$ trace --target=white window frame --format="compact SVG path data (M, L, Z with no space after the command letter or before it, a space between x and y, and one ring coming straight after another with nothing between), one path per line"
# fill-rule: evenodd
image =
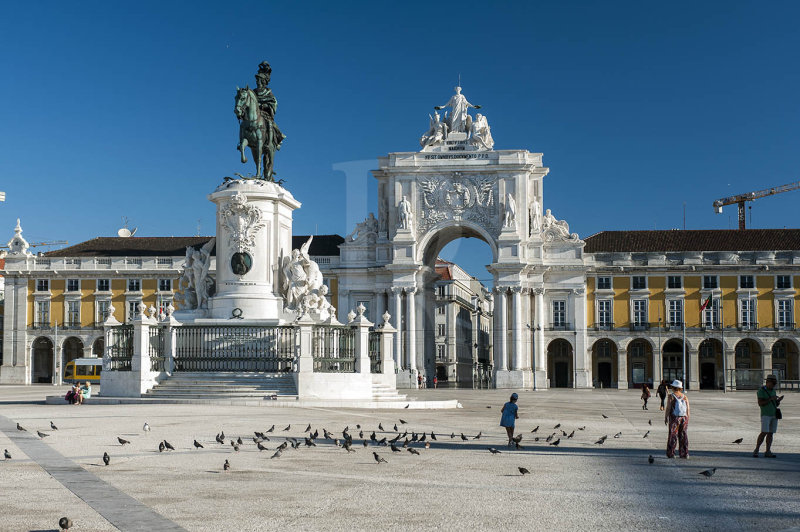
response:
M793 288L793 276L791 275L776 275L775 278L775 288L778 290L789 290ZM779 278L788 278L789 283L788 286L784 287L780 287L779 284Z
M775 305L776 313L776 327L782 329L792 328L794 325L793 299L785 298L776 299Z
M139 315L138 304L143 300L136 298L131 299L126 299L126 303L125 318L126 323L132 323L136 317L140 316Z
M719 324L719 305L720 299L712 296L712 303L710 306L703 310L702 323L702 327L708 329L717 329ZM703 298L704 301L707 298Z
M446 346L445 344L437 344L437 360L438 360L447 361Z
M667 316L668 320L667 325L671 327L678 327L683 326L684 314L684 299L671 299L667 301ZM673 320L676 315L679 319L677 321ZM673 308L674 304L677 308Z
M756 320L757 312L756 299L753 297L743 297L738 300L739 304L739 327L743 329L752 329L756 328Z
M35 302L35 318L34 323L37 325L50 325L50 317L51 303L49 299L42 299ZM44 312L41 311L44 309Z
M566 308L566 300L559 299L551 301L551 308L552 324L553 328L562 327L566 327L566 317L567 313Z
M648 299L641 298L631 299L631 322L634 327L646 327L649 325L648 316Z
M67 292L72 292L70 293L78 292L78 294L81 290L81 286L80 279L78 278L68 278L66 279L65 290ZM72 282L76 283L77 287L78 288L71 288L70 285Z
M128 278L126 281L126 288L128 293L141 293L142 289L142 278ZM131 283L136 282L139 287L135 289L131 289Z
M596 322L599 327L609 327L613 326L613 308L612 299L606 298L596 300L597 315ZM602 307L607 305L607 309L603 309Z
M108 310L108 308L111 304L111 299L95 299L95 323L103 323L106 318L105 314ZM105 307L104 309L101 307Z
M158 291L164 293L168 293L173 291L172 286L173 288L173 280L170 278L158 278L157 283L158 281ZM168 284L168 288L166 289L162 288L162 282L166 282Z
M596 279L596 290L612 290L613 288L613 280L611 276L597 276ZM601 279L607 279L608 281L608 287L601 287L600 284Z
M647 290L648 288L648 279L646 275L632 275L631 278L631 290ZM634 279L638 279L636 278L644 279L644 286L642 287L634 287Z
M109 278L98 278L96 281L96 292L99 292L106 293L111 291L111 279ZM103 281L107 282L108 286L108 288L104 290L100 288L100 282Z
M748 275L744 274L746 275L739 275L739 284L738 288L743 289L755 289L755 276L753 275ZM751 286L744 286L744 279L749 279Z
M719 287L719 276L715 275L705 275L705 273L702 277L702 290L717 290ZM714 278L714 286L706 286L706 278L710 279Z
M81 303L80 299L69 299L65 301L65 317L66 315L65 325L73 327L80 326L81 320Z
M50 291L50 279L46 278L37 278L35 286L35 291L39 293L45 293ZM42 284L46 287L44 289L40 288L40 284Z
M442 323L438 324L437 325L437 335L442 337L446 336L446 324L440 324Z
M680 290L684 288L683 279L684 278L680 275L668 275L666 281L666 286L667 290ZM679 283L680 286L676 287L671 287L670 284L670 279L672 279L674 278L678 279Z

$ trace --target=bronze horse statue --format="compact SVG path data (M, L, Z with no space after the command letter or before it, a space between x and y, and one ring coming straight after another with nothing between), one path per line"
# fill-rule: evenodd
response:
M237 147L241 154L241 163L247 163L245 148L249 147L257 168L256 178L261 178L273 182L273 168L276 143L275 133L272 122L265 120L260 111L258 101L253 90L247 86L241 90L238 86L235 102L235 114L240 123L239 140Z

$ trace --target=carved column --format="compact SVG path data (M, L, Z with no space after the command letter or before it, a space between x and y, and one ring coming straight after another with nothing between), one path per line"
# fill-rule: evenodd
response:
M534 356L535 362L535 370L544 372L546 368L545 337L544 339L545 323L545 318L547 314L547 310L544 305L544 288L534 288L535 300L535 319L536 325L535 344L535 352Z
M370 316L375 323L380 323L381 318L386 310L385 289L379 289L376 294L376 302L373 316Z
M409 363L408 367L412 373L416 373L417 369L416 358L416 319L415 298L416 288L406 288L407 304L407 321L408 339L407 352Z
M497 352L496 351L497 361L496 366L498 370L505 371L508 369L507 358L507 352L506 345L508 325L507 312L507 305L506 288L498 288L496 300L496 307L495 309L499 316L499 326Z
M512 313L513 323L512 328L512 370L519 370L523 369L523 349L522 326L521 291L521 287L512 287Z
M394 340L394 359L396 367L403 368L402 359L402 288L396 287L392 287L390 290L393 295L394 303L394 326L397 332L396 332Z

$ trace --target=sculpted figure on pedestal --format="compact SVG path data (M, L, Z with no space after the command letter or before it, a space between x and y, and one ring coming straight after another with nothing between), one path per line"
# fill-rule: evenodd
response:
M515 201L512 194L508 193L506 199L505 211L503 224L504 228L514 228L516 223L516 206Z
M545 240L549 242L560 240L565 241L579 241L579 237L577 233L570 234L568 223L564 220L557 220L552 214L551 209L546 209L542 222L542 234Z
M217 239L212 238L199 249L195 249L191 246L187 247L183 273L179 280L179 287L182 288L182 293L177 294L175 299L181 301L183 309L208 309L208 298L215 293L215 283L209 272L211 261L211 253Z
M367 218L364 222L358 223L352 233L351 233L344 239L349 242L355 241L370 234L377 234L378 230L378 222L374 215L374 213L370 212Z
M473 122L470 129L470 143L480 149L492 150L494 143L486 117L480 113L477 113L476 118Z
M530 206L529 212L530 214L530 227L531 235L538 234L541 230L541 207L537 199L534 198Z
M450 107L452 111L449 116L445 121L448 127L449 131L464 132L469 132L471 118L469 116L467 112L468 108L480 109L481 105L472 105L461 93L461 87L455 87L456 92L445 105L435 107L436 110L440 110L446 107Z
M271 74L271 66L265 61L259 65L256 77L257 86L255 92L247 86L243 89L237 88L235 107L235 114L240 122L240 139L236 149L240 151L242 163L247 163L247 158L244 150L249 146L258 171L254 177L274 181L274 153L280 146L285 137L274 121L277 104L277 100L268 86Z
M299 317L311 311L317 313L322 320L327 319L334 311L333 306L325 299L329 289L323 283L323 277L319 268L315 261L311 260L308 252L313 239L313 235L301 248L292 250L290 257L285 257L282 269L283 276L282 287L285 309L298 312Z
M401 200L398 205L398 215L399 220L398 227L402 229L410 229L413 216L411 204L408 200L407 196L403 196Z
M423 148L441 143L446 139L448 130L446 124L441 121L439 113L435 111L434 116L430 117L430 126L428 132L420 138L420 144Z

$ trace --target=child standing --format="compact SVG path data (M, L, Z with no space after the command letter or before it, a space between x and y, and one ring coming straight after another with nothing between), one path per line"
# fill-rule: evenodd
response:
M651 396L651 392L646 383L642 383L642 390L641 399L643 400L643 404L642 409L644 410L648 410L647 405L648 400Z
M513 447L513 441L515 424L515 420L518 419L518 407L517 403L518 397L517 393L512 393L509 402L505 403L501 410L501 420L500 425L506 428L508 439L508 445Z

